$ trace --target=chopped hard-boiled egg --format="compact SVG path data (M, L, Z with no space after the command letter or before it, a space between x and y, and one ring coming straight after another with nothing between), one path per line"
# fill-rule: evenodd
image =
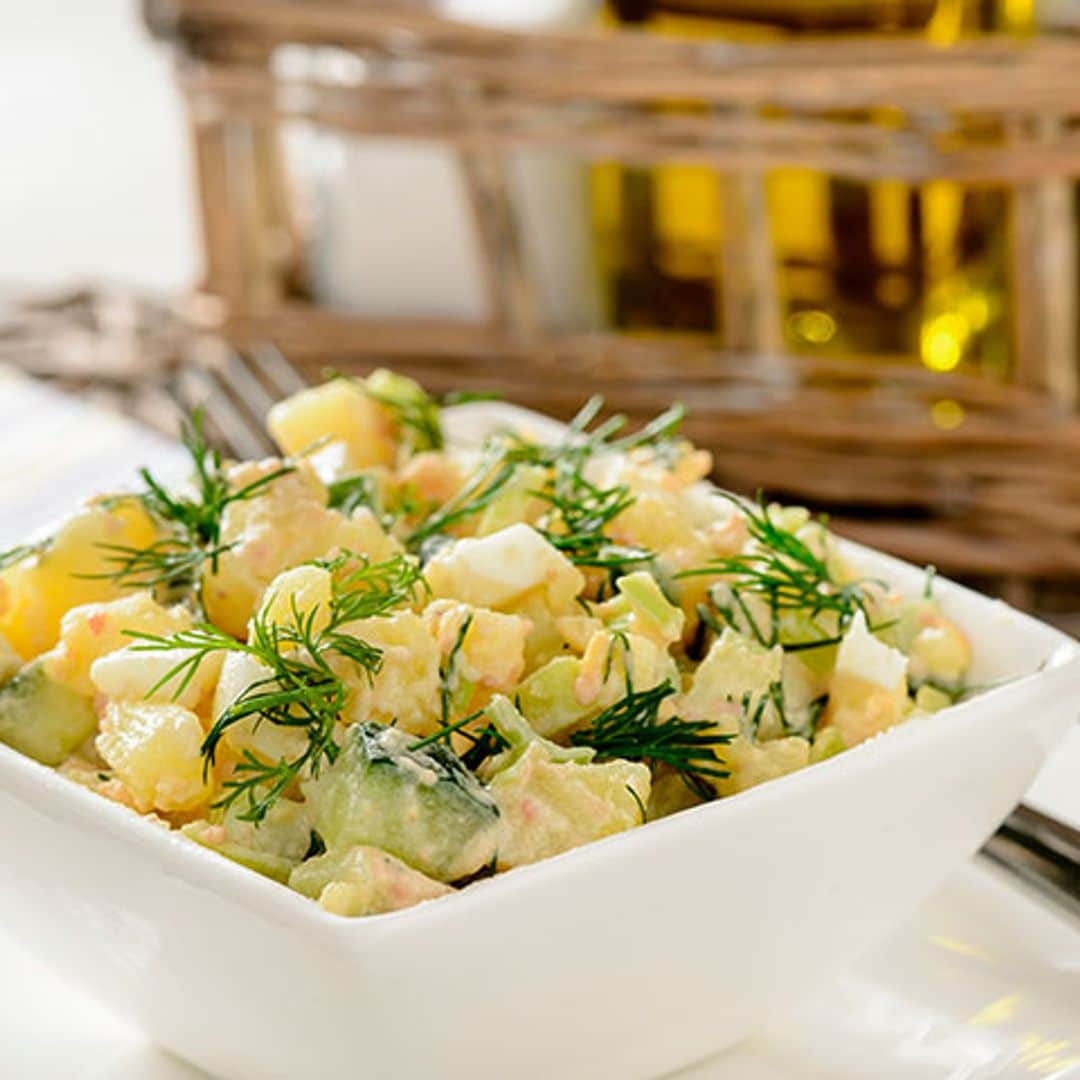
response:
M901 721L908 705L906 677L909 660L900 650L893 648L874 636L868 628L863 614L860 610L854 617L839 646L834 670L830 681L829 700L824 722L839 729L847 746L853 746Z
M459 600L473 605L498 609L505 608L534 590L542 591L550 608L557 611L567 609L584 586L584 578L580 571L544 537L529 525L518 523L481 538L457 540L439 551L426 567L426 577L434 596Z

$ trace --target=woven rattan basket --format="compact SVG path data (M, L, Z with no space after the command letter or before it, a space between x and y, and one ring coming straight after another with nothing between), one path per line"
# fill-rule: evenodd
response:
M667 39L639 33L513 34L448 22L409 5L333 0L162 0L146 10L151 27L174 43L192 128L207 259L205 290L227 337L240 347L270 339L308 370L390 363L439 389L497 386L511 399L564 416L594 389L634 417L650 414L677 396L692 409L688 433L715 451L718 479L740 489L759 487L831 509L836 525L850 535L969 577L1002 579L1021 602L1042 582L1080 582L1080 425L1076 417L1076 236L1073 180L1080 171L1080 40L983 38L942 50L920 40L808 41L736 46ZM949 179L1010 187L1016 366L1008 384L901 363L865 363L783 355L762 309L766 290L752 259L731 259L738 273L726 298L727 349L705 340L555 332L544 325L522 251L519 221L505 167L506 153L528 147L557 148L582 159L694 160L738 178L794 162L855 178ZM363 319L316 305L307 296L304 231L282 160L281 125L298 121L365 135L439 140L458 157L471 202L488 292L488 317L470 322ZM286 46L334 46L373 61L370 77L344 84L276 75L272 57ZM982 145L954 145L919 118L958 106L996 122L1005 137ZM901 104L910 121L893 131L859 120L860 111ZM944 397L961 405L964 422L950 431L932 425L929 405ZM708 106L681 114L655 106L674 99Z

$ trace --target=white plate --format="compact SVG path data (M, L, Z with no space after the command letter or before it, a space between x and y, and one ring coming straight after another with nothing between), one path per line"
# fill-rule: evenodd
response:
M946 608L974 635L980 681L1047 668L935 717L918 720L813 769L472 887L463 893L404 912L350 923L106 802L0 747L0 850L13 872L0 877L0 912L41 954L176 1051L226 1076L335 1076L363 1069L377 1076L648 1076L690 1061L789 1015L797 1002L820 991L823 970L840 967L900 923L984 838L1027 787L1054 741L1075 718L1080 666L1075 643L999 604L943 582L938 587ZM923 573L886 557L851 548L868 571L917 592Z

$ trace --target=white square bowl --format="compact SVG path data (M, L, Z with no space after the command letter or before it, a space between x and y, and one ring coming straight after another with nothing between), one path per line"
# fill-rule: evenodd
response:
M935 593L974 641L974 681L1013 680L942 713L911 721L835 758L759 787L469 887L461 893L388 915L350 921L120 808L0 745L0 917L40 954L179 1055L222 1077L654 1077L736 1042L814 987L826 970L847 962L894 927L991 833L1019 798L1080 708L1080 647L1066 636L997 602L940 579ZM844 546L861 569L915 595L923 586L922 570L851 544ZM490 422L520 422L519 410L472 406L454 412L451 427L472 435Z

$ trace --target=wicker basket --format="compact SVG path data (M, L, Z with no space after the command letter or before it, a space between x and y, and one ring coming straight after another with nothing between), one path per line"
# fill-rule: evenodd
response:
M635 417L652 413L675 396L691 406L690 435L715 451L719 480L828 506L846 533L964 576L1001 578L1021 602L1039 582L1080 582L1080 424L1077 420L1077 294L1073 179L1080 171L1080 42L1065 38L981 39L943 50L917 40L812 41L736 46L674 40L634 33L511 34L447 22L408 5L323 0L168 0L147 5L152 28L175 43L193 133L207 256L206 288L228 338L241 347L270 338L309 370L390 363L440 389L497 386L514 400L565 416L593 389ZM1010 186L1017 373L1009 385L900 364L863 364L781 354L761 310L762 289L751 259L726 304L728 351L705 340L557 333L540 324L504 159L509 150L555 146L583 159L696 160L738 177L794 163L856 178L950 179ZM460 157L485 263L490 316L474 322L370 320L316 306L305 295L304 239L281 155L280 126L298 119L357 134L438 139ZM337 47L373 60L380 75L349 85L275 77L270 61L276 49L291 44ZM918 117L958 105L999 122L1006 138L984 145L952 145ZM903 102L911 123L893 132L867 122L821 119ZM950 431L932 425L929 405L944 398L959 404L965 421ZM692 114L674 114L654 106L675 99L710 106Z

